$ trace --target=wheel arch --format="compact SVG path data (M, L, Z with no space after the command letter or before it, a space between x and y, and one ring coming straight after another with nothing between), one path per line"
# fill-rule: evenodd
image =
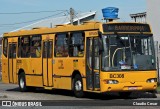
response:
M26 74L25 73L23 69L19 69L18 74L19 75L22 73Z
M73 91L73 81L76 75L80 75L81 77L82 79L82 77L79 70L74 70L71 77L71 88ZM82 83L83 85L83 80Z

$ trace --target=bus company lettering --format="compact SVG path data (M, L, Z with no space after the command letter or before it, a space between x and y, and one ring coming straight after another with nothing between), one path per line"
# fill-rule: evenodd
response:
M63 62L63 60L58 60L59 65L58 69L64 69Z
M124 78L124 74L110 74L110 78Z
M89 36L97 36L98 34L98 32L96 31L92 31L94 32L89 32Z
M118 30L123 31L145 31L145 30L144 26L115 26L115 30L117 30L120 31Z

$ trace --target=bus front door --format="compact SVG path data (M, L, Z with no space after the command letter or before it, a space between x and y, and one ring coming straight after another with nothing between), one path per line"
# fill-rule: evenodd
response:
M43 85L45 86L49 86L47 87L52 86L53 86L53 76L52 78L53 72L53 68L52 59L53 53L52 55L53 51L53 40L44 40L43 43L43 56L42 54L43 58L43 69L42 67L43 71Z
M86 64L86 76L87 90L100 90L100 80L99 76L100 78L99 74L100 76L99 71L100 65L99 50L99 44L98 44L99 42L97 37L90 37L92 38L87 38L87 43L86 48L87 46L86 50L87 48L86 53L87 51L86 56L87 54L86 59L87 57Z
M8 60L8 71L9 83L15 83L17 78L16 77L16 48L17 44L15 43L9 43L9 48L8 57L9 55Z

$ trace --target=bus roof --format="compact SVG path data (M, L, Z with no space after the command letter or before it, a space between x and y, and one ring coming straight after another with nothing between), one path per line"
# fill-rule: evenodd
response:
M56 25L56 27L52 28L48 28L40 27L42 28L36 27L38 28L34 28L31 30L20 30L15 32L11 32L5 33L3 35L4 37L13 36L29 35L38 34L42 34L57 33L61 33L71 31L76 31L91 30L95 30L99 29L99 27L101 23L99 22L84 22L84 24L80 25L69 25L71 24L67 25Z
M92 21L88 21L90 22L85 22L81 25L56 25L57 26L53 28L39 27L34 28L31 30L20 30L15 32L11 32L5 33L3 35L4 37L17 36L31 35L38 34L43 34L58 33L68 32L81 31L87 30L85 31L92 30L99 30L100 26L103 24L105 24L104 23ZM106 24L116 24L114 25L118 24L116 25L125 24L143 24L144 26L144 23L127 22L126 22L109 22L105 23ZM146 24L146 25L150 26L147 24Z

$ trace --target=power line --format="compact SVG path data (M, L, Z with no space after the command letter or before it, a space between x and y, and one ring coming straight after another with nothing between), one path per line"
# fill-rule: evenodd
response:
M63 12L68 10L57 10L55 11L43 11L31 12L21 12L9 13L4 13L0 12L0 14L8 14L6 15L11 14L29 14L42 13L47 13L52 12L63 11Z
M0 26L0 28L20 28L20 26L16 26L12 25L14 26Z
M45 17L33 20L29 21L21 22L11 23L13 24L0 24L0 26L7 26L8 25L8 26L12 25L16 25L20 24L29 23L41 20L49 18L63 13L65 12L61 12L59 13Z

